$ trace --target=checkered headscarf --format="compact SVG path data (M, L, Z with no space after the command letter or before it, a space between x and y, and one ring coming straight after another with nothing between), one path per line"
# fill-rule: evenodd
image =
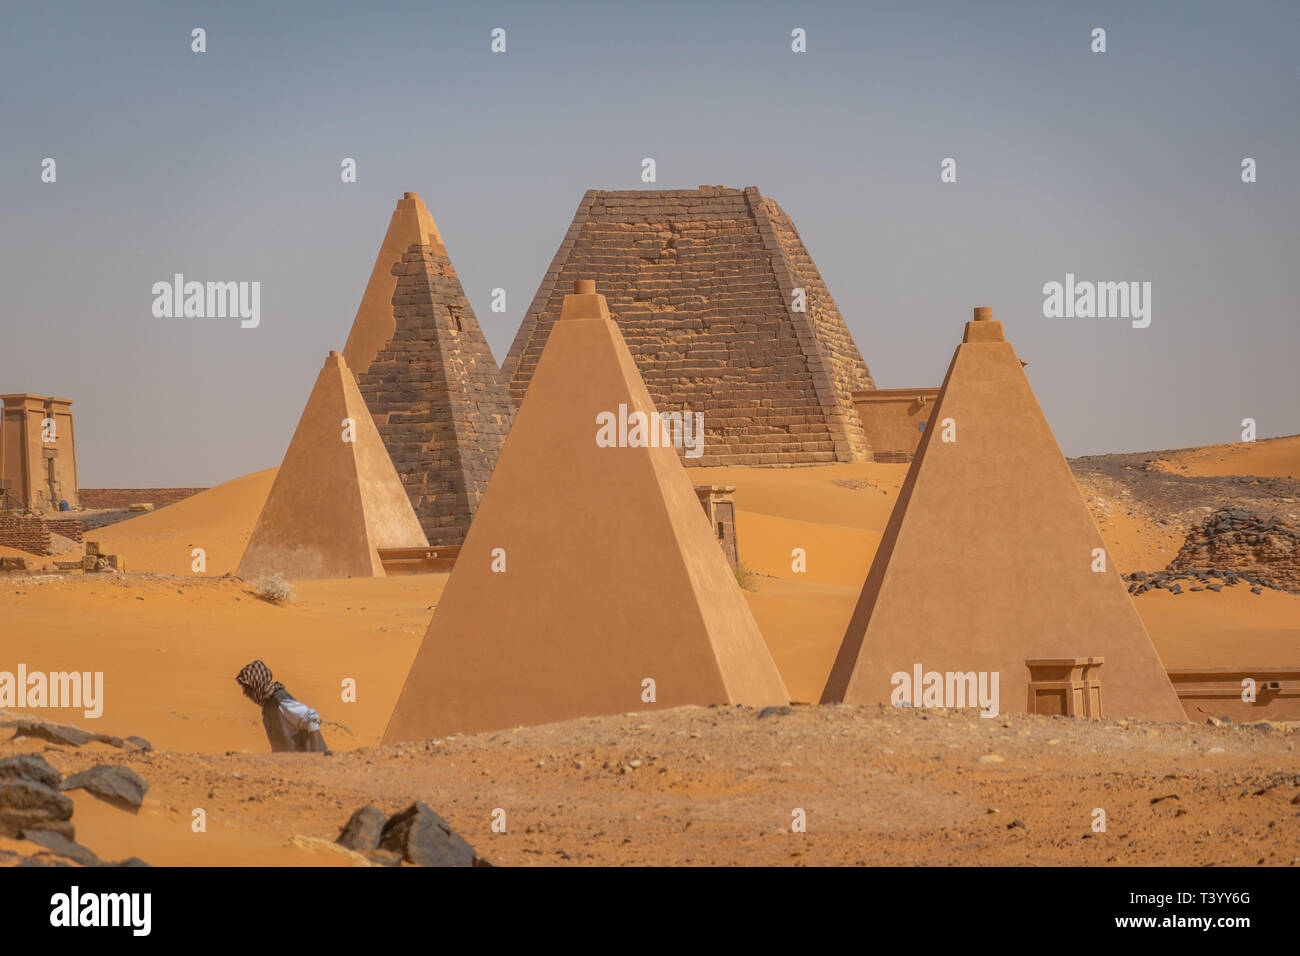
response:
M274 681L272 673L265 663L259 659L252 662L244 667L236 677L237 682L248 689L258 704L264 704L276 691L284 689L284 684Z

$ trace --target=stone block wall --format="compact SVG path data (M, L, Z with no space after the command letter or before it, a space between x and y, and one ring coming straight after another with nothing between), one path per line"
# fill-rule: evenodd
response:
M703 412L707 438L702 456L682 459L686 465L794 465L869 460L871 454L852 403L852 389L872 387L873 380L812 260L786 214L754 188L701 187L697 190L587 192L528 310L503 367L516 406L522 399L565 296L577 279L595 279L639 368L657 410ZM792 311L794 289L803 289L807 311Z
M504 380L443 246L414 243L392 269L398 280L392 301L396 332L366 370L356 372L360 389L431 546L461 545L515 415Z

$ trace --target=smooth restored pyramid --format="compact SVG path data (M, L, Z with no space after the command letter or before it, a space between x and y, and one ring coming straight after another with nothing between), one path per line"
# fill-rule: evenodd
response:
M695 190L587 191L522 323L503 366L514 403L521 402L572 282L583 276L598 281L656 407L662 412L689 410L704 413L708 440L704 456L683 460L693 466L782 465L870 461L871 451L852 400L853 390L875 387L871 375L829 291L790 217L755 187L702 186Z
M822 703L955 705L940 694L926 702L921 691L893 675L938 675L956 691L971 685L947 679L947 674L997 674L1001 712L1048 712L1055 701L1062 713L1096 712L1086 697L1096 689L1077 677L1099 678L1102 715L1184 721L1186 716L1118 571L1108 559L1103 572L1098 557L1105 545L1010 343L988 309L977 309L955 354L920 445L883 536L822 697ZM1031 708L1031 678L1036 702L1048 704Z
M357 379L364 399L431 545L458 545L463 541L515 414L505 382L466 297L433 218L417 194L409 191L397 204L343 352Z
M346 363L338 351L331 351L315 384L240 563L236 576L250 582L277 572L291 579L385 576L378 549L420 547L429 545Z
M654 412L647 390L594 282L578 282L549 340L478 512L407 678L384 736L387 742L690 704L739 703L756 706L788 702L787 690L673 446L640 447L638 414ZM606 414L628 420L612 447L597 442L598 428Z

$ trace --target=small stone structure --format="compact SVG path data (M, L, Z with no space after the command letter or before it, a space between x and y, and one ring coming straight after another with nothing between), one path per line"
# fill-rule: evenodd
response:
M880 462L910 462L914 456L937 400L940 388L876 388L855 390L851 395L868 444L872 448L874 460Z
M1105 659L1098 657L1067 658L1026 660L1026 667L1030 670L1028 712L1033 714L1096 718L1103 717L1101 693L1100 669Z
M1228 718L1235 722L1264 720L1300 721L1300 667L1295 666L1221 667L1173 668L1168 673L1188 718L1202 723L1207 717ZM1246 681L1253 683L1254 700L1243 699L1250 685Z
M525 316L503 366L514 403L521 403L574 280L590 278L598 282L657 411L703 413L706 436L702 456L681 458L686 466L785 465L870 461L871 453L852 403L852 391L874 386L870 372L794 224L778 204L752 187L701 186L697 190L587 191Z
M739 564L734 502L733 495L736 486L716 485L695 485L695 491L718 541L729 562L734 566Z
M71 410L72 400L21 393L0 395L3 409L0 425L0 510L25 510L39 512L57 512L65 500L71 509L79 506L74 428Z

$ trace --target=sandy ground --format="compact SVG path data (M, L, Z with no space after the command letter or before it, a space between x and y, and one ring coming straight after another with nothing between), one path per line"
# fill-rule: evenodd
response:
M488 859L499 865L657 864L921 865L1300 865L1300 777L1296 733L1113 721L1088 722L1018 715L983 720L971 712L796 706L792 714L761 719L753 708L692 708L604 717L400 746L315 755L76 752L23 742L67 774L108 758L129 765L152 783L141 812L133 816L76 793L77 839L109 861L137 855L158 865L350 865L355 861L316 841L332 841L352 811L368 802L392 812L419 798L433 806ZM492 833L490 822L495 809L505 810L506 833ZM204 811L205 832L194 832L195 809ZM1105 832L1092 829L1098 808L1105 812ZM806 819L806 833L791 829L799 809ZM32 850L14 841L0 841L0 849ZM0 755L19 748L0 743Z
M1298 770L1293 738L1238 731L1220 741L1226 753L1205 757L1216 731L1190 724L1161 732L1018 716L994 721L815 708L759 725L752 712L688 709L445 741L435 752L376 746L447 575L295 583L294 600L275 606L226 573L234 570L275 473L272 468L96 532L104 550L126 556L128 574L0 577L0 669L104 671L105 714L92 721L78 711L42 710L40 716L112 734L144 736L157 751L133 756L98 746L46 754L62 770L105 760L130 764L154 784L137 818L79 797L76 821L87 845L109 859L137 855L156 863L348 863L333 850L283 845L294 834L332 839L351 811L372 799L391 810L422 796L500 862L981 862L1290 862L1295 856L1295 808L1273 807L1273 796L1242 802L1237 792L1270 773ZM907 466L871 464L798 469L698 469L695 482L735 485L741 558L757 575L747 598L795 701L817 701ZM1144 594L1135 603L1168 667L1300 662L1300 596L1235 587L1214 592ZM241 665L263 657L294 694L322 712L335 757L269 756L259 717L232 680ZM1121 570L1162 568L1182 544L1182 529L1147 521L1121 501L1090 497L1089 504ZM1275 466L1279 446L1263 443L1222 452L1241 470ZM1115 806L1110 836L1083 839L1092 805ZM516 822L506 837L485 830L492 807L505 806ZM789 833L792 807L809 809L809 833ZM603 769L636 751L644 765L626 774ZM207 833L190 832L191 809L202 806L210 813ZM1290 835L1266 849L1256 843L1270 823ZM45 747L28 741L0 745L2 754ZM196 546L206 550L206 573L190 570ZM1155 790L1180 792L1180 801L1146 802ZM806 573L790 567L795 547L807 553ZM1007 759L996 766L977 762L991 748ZM356 682L357 701L341 700L347 679Z

